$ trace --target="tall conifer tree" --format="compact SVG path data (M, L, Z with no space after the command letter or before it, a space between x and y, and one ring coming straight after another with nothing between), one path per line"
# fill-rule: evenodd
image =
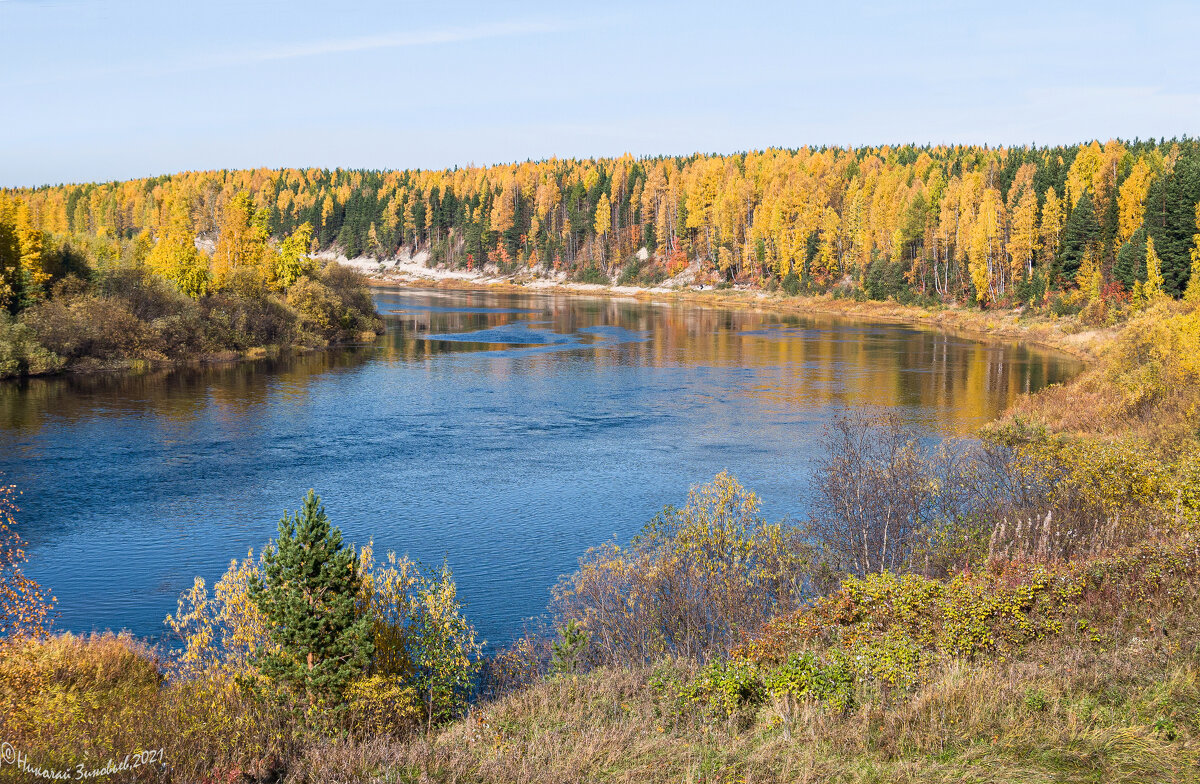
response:
M310 489L301 510L294 515L285 513L278 526L278 539L264 551L264 578L251 585L250 595L269 622L269 637L280 650L259 656L256 664L262 673L291 692L304 697L309 706L336 706L349 682L366 668L372 651L370 618L355 609L360 580L354 548L343 544L340 529L332 527L318 496Z
M1092 198L1090 193L1084 192L1067 218L1057 261L1058 272L1066 281L1073 281L1088 251L1096 253L1100 242L1100 226L1097 220Z

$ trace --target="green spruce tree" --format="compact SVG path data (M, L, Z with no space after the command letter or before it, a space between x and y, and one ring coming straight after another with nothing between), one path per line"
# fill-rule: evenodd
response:
M1146 279L1146 267L1145 262L1147 234L1144 227L1139 227L1127 241L1119 249L1113 271L1113 277L1122 284L1126 291L1132 292L1136 283L1140 281L1144 283Z
M372 652L371 619L358 613L356 600L360 581L354 549L343 544L340 529L332 527L318 496L310 489L301 510L294 515L285 513L278 526L278 539L265 550L263 578L250 586L250 596L269 622L269 637L280 650L259 656L255 663L262 673L292 695L303 700L306 708L323 707L338 710L343 693L353 678L365 670Z
M1062 241L1056 261L1056 272L1065 281L1074 281L1086 253L1090 250L1099 256L1101 232L1090 193L1084 193L1070 213L1065 224Z
M1174 296L1183 292L1190 274L1191 263L1190 252L1195 230L1195 208L1200 199L1200 152L1190 145L1182 147L1178 159L1169 174L1156 180L1151 186L1147 196L1145 225L1148 234L1153 240L1161 261L1165 292Z
M585 661L589 638L585 629L573 619L568 619L567 624L559 629L559 639L552 643L552 649L550 667L551 672L555 674L574 674L580 670Z

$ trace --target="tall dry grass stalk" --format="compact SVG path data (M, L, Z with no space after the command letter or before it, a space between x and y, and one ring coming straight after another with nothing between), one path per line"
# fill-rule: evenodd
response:
M1010 520L1002 519L994 526L989 540L987 553L989 561L1015 560L1045 563L1082 558L1095 558L1111 551L1125 542L1118 515L1089 525L1072 522L1064 523L1054 518L1053 511L1048 511L1044 517ZM1149 532L1152 537L1156 533L1152 527Z

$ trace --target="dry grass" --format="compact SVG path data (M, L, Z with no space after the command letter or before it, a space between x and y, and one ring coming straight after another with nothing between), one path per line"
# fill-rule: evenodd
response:
M1106 651L1058 647L1015 661L976 666L952 665L911 695L883 704L871 702L842 717L811 711L796 726L794 739L786 740L769 708L764 708L749 727L739 730L666 719L669 710L650 687L650 670L601 670L584 677L550 680L472 712L472 716L431 739L404 744L379 743L354 749L332 746L313 756L313 767L293 773L292 781L467 782L709 782L1152 782L1194 781L1200 758L1200 677L1195 635L1166 655L1137 640Z
M74 770L79 763L86 768L102 767L107 760L152 749L163 749L166 765L155 764L137 769L126 780L198 782L268 778L297 754L300 729L286 711L248 696L231 683L212 679L165 681L161 661L153 650L127 635L105 634L82 637L66 634L39 639L12 639L0 644L0 717L3 721L2 739L24 755L33 764L48 768ZM0 765L0 779L15 772Z
M727 782L1069 782L1192 782L1200 768L1200 608L1191 603L1155 605L1153 625L1114 620L1111 633L1095 637L1091 627L1033 644L1014 658L945 662L910 690L881 691L871 683L860 684L856 707L839 714L809 705L792 724L790 739L770 703L734 721L714 720L680 705L656 686L665 671L687 679L697 666L682 661L650 667L599 669L588 674L545 679L506 697L476 705L469 716L430 737L403 741L339 742L310 746L285 779L290 782L427 782L541 784L576 782L722 783Z
M1200 312L1193 303L1165 302L1134 315L1127 324L1100 348L1099 359L1069 384L1050 387L1019 401L1004 419L1034 421L1054 432L1115 439L1136 440L1167 457L1199 447L1197 435L1200 430Z

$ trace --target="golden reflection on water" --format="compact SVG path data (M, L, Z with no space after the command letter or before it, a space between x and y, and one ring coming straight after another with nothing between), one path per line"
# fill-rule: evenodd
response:
M1023 394L1066 380L1081 369L1079 361L1060 353L1003 341L982 341L931 328L862 321L818 314L801 316L756 310L730 310L685 303L658 304L607 298L583 299L568 295L512 295L501 298L488 292L455 293L451 301L463 308L529 308L537 313L452 313L420 310L425 306L446 305L445 294L406 295L403 312L392 317L402 326L382 339L382 354L392 361L427 359L444 353L489 351L513 355L515 346L506 343L438 341L427 336L490 330L534 320L541 331L568 336L593 327L619 327L639 334L639 340L599 346L585 354L600 368L614 365L724 367L762 371L739 394L789 407L814 408L834 404L931 408L943 411L942 426L961 433L995 417ZM559 351L523 353L520 364L499 362L491 366L494 374L549 372L561 358Z
M312 384L375 362L429 363L456 355L480 355L493 359L480 366L499 383L512 374L534 377L555 373L564 361L593 364L599 374L621 367L742 370L731 389L722 377L723 392L782 408L818 408L832 404L912 407L939 411L938 424L947 431L965 432L998 415L1020 395L1069 378L1081 368L1079 361L1058 353L1006 342L980 341L932 329L816 315L801 316L753 310L731 310L686 303L665 303L547 294L397 290L377 291L381 312L398 311L387 316L389 330L372 344L241 362L189 366L137 374L95 374L0 383L0 428L35 433L48 416L67 422L85 416L153 414L164 441L204 414L240 428L257 428L265 406L302 406ZM543 340L547 343L494 342L493 334L513 329L513 340ZM483 340L471 340L468 333L490 330ZM588 333L595 328L614 329L610 334ZM450 340L435 337L465 335L468 339Z

